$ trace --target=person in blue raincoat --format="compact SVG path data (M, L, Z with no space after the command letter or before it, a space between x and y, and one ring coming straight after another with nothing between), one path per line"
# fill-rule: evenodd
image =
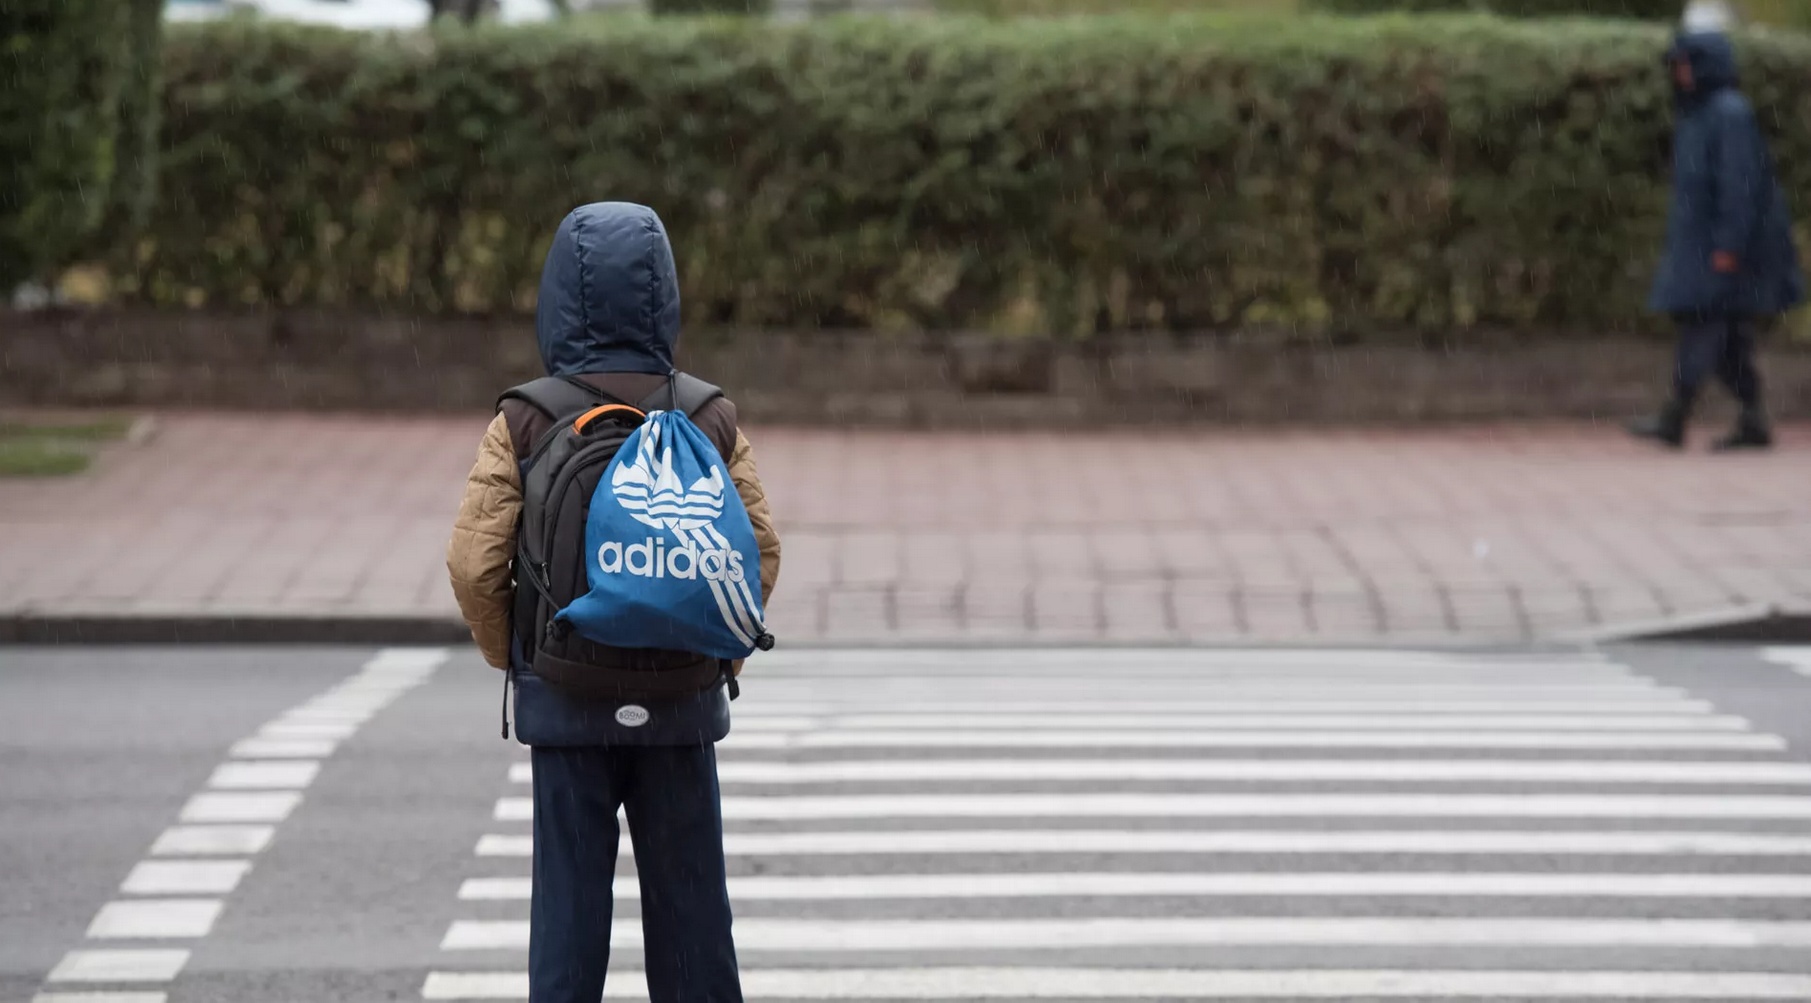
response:
M1633 423L1631 432L1676 448L1683 445L1690 411L1703 382L1714 374L1734 393L1742 407L1736 429L1716 444L1719 449L1764 448L1773 444L1754 356L1756 324L1802 302L1804 289L1785 199L1752 105L1739 89L1734 47L1724 31L1697 29L1688 24L1665 55L1675 92L1674 179L1664 252L1650 295L1650 307L1673 317L1679 330L1671 398L1657 415Z
M513 564L524 503L522 463L555 422L521 400L505 399L481 442L448 547L447 564L453 593L480 653L492 667L514 670L517 738L532 747L533 857L528 998L535 1003L597 1003L603 995L610 956L614 881L620 836L618 809L625 814L635 853L647 996L651 1003L742 1003L726 880L719 782L714 746L731 728L727 687L714 684L693 696L628 706L567 696L533 674L524 618L517 616ZM563 220L546 255L536 315L537 336L547 374L575 380L615 399L639 402L669 386L681 324L677 270L667 233L654 209L629 203L603 202L578 207ZM780 568L781 546L750 443L739 428L734 404L720 396L694 414L694 422L720 453L750 521L759 550L761 596L771 596Z

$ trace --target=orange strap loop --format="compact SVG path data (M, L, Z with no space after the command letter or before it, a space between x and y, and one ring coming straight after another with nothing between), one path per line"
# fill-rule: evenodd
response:
M619 404L609 404L596 407L579 416L573 423L573 432L582 434L586 426L596 419L603 417L613 412L624 412L638 419L646 418L645 412L630 406Z

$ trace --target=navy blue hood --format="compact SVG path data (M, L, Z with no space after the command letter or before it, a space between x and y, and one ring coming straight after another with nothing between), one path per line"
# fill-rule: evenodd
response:
M604 202L580 206L563 219L546 257L539 292L535 331L548 375L617 372L666 374L673 370L673 356L680 329L680 304L675 262L663 224L653 209L632 203Z
M1684 60L1691 66L1694 84L1691 96L1704 97L1724 89L1734 87L1739 83L1739 74L1734 46L1729 37L1721 32L1697 32L1679 34L1668 52L1668 62Z

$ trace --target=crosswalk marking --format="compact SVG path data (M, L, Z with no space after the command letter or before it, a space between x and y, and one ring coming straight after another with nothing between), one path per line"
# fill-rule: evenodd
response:
M442 951L505 950L526 949L528 945L529 925L527 921L491 921L457 920L451 926L440 944ZM612 944L626 946L618 935L640 936L629 932L631 927L613 923Z
M744 993L749 999L1806 999L1811 977L1780 967L1811 948L1811 876L1793 865L1811 854L1811 764L1782 756L1786 741L1689 693L1600 658L1387 652L866 652L793 652L750 675L719 765ZM520 789L495 801L492 830L473 847L482 866L455 890L466 911L445 928L443 965L421 986L424 999L526 999L524 974L473 967L527 949L531 802ZM607 999L643 999L636 879L617 879L616 959ZM1619 950L1643 953L1635 971L1599 970ZM531 784L532 767L514 763L507 782ZM1443 968L1400 967L1417 957L1443 958ZM1652 958L1684 970L1643 970ZM1123 956L1133 968L1098 967Z
M1783 751L1785 740L1770 734L1732 733L1636 733L1443 731L1426 728L1391 732L1299 730L1294 731L1208 732L1189 730L1073 730L1062 732L1008 732L933 730L818 731L795 733L733 731L723 744L727 750L873 748L1021 748L1025 749L1274 748L1661 750Z
M738 949L745 952L865 953L870 952L960 952L994 950L1035 951L1135 947L1233 947L1286 945L1451 947L1478 946L1718 949L1811 948L1811 923L1738 920L1609 920L1554 917L1503 918L1289 917L1177 918L1108 917L1040 920L915 919L903 920L802 920L762 917L737 919L735 934ZM453 923L440 947L446 951L527 950L530 926L526 920L460 920ZM612 945L641 947L640 924L619 921L612 931Z
M359 673L264 725L256 734L235 744L229 758L211 773L205 790L190 797L180 810L180 823L163 831L120 885L121 898L103 904L86 930L87 938L103 941L194 941L209 935L224 907L223 896L234 892L252 866L252 858L269 846L277 825L294 812L321 769L318 757L328 754L364 720L425 679L447 656L445 649L385 649L366 663ZM44 992L37 997L40 1003L162 1003L167 994L144 986L173 981L190 960L189 949L122 948L117 950L70 950L46 978L50 985L72 981L113 987L103 991L76 993Z
M229 761L217 767L207 783L209 787L215 789L260 790L305 788L312 784L320 769L319 763L311 761L272 762L258 761Z
M723 783L760 784L865 783L945 781L1200 781L1257 783L1280 782L1432 782L1778 786L1811 784L1811 763L1634 761L1618 760L1279 760L1275 759L1063 760L1034 759L968 760L845 760L793 763L734 761L719 765ZM527 763L514 776L525 784L533 778Z
M137 864L120 887L123 893L138 895L181 895L230 894L251 867L250 861L243 860L144 860Z
M218 791L194 795L180 812L181 821L188 823L275 823L284 821L300 802L301 795L294 792L223 793Z
M437 972L429 972L422 991L423 999L430 1000L528 999L529 994L529 981L526 972ZM613 971L606 985L606 995L632 978L631 972ZM645 983L638 979L635 991L627 998L647 998Z
M1211 715L1242 714L1365 714L1383 712L1434 716L1452 714L1654 715L1712 714L1714 710L1707 701L1677 697L1654 697L1643 693L1584 700L1573 695L1533 696L1512 689L1494 697L1428 699L1410 695L1391 696L1368 691L1334 699L1310 693L1254 699L1185 699L1162 701L1106 699L1088 701L1027 698L988 700L987 711L1021 714L1188 714ZM846 705L829 702L802 702L751 696L736 711L737 723L774 717L818 718L856 712ZM978 714L977 701L903 700L887 702L887 712L901 715Z
M1811 819L1811 797L1575 794L1484 795L1462 794L1379 794L1357 795L1311 794L1087 794L1072 795L972 794L860 796L727 797L722 800L725 819L764 819L1078 817L1153 818L1198 817L1379 817L1682 818Z
M1216 668L1245 672L1352 672L1368 676L1401 671L1430 676L1472 673L1509 681L1543 673L1635 676L1630 667L1598 655L1526 655L1492 656L1460 652L1420 652L1391 649L1154 648L1018 648L822 649L776 652L762 657L758 665L763 676L799 673L810 679L871 675L894 676L903 671L926 676L945 674L965 677L1003 668L1028 677L1067 671L1098 679L1104 664L1135 666L1139 676L1190 675Z
M1811 977L1788 974L1730 972L1326 970L1290 971L1246 970L919 967L915 968L750 971L743 974L744 995L751 999L876 999L899 1000L1015 999L1355 999L1360 998L1487 999L1802 1000L1811 995ZM428 1000L527 999L529 986L523 973L435 973L423 990ZM607 999L646 1000L648 990L640 972L613 972L604 992Z
M165 1003L165 999L171 998L166 992L42 992L32 998L30 1003Z
M254 736L240 741L233 746L229 753L231 757L239 759L314 759L325 758L334 752L338 744L337 740L317 738L267 738Z
M1149 729L1156 730L1265 730L1284 731L1314 728L1353 730L1435 730L1544 731L1746 731L1752 727L1744 718L1725 715L1660 714L1513 713L1502 711L1486 714L1387 713L1382 708L1360 713L1133 714L1094 712L879 714L748 716L736 724L742 731L779 732L815 730L951 730L959 728L1003 729L1012 731Z
M121 949L117 950L78 950L68 952L47 977L48 982L124 983L129 982L167 982L173 980L187 963L190 952L182 949Z
M263 825L178 825L166 829L153 844L150 852L151 856L204 856L257 854L267 847L274 834L274 827Z
M1296 699L1346 700L1355 699L1415 699L1476 700L1513 695L1526 699L1575 699L1581 701L1631 701L1679 697L1683 691L1649 682L1559 681L1517 686L1478 681L1431 681L1408 679L1318 679L1292 678L1145 680L1124 680L1118 694L1159 692L1190 701ZM992 706L1001 701L1028 699L1071 701L1103 696L1101 680L992 675L953 680L915 677L841 681L774 678L764 675L750 681L745 692L760 700L795 701L840 697L871 700L877 709L901 702L945 700L954 686L973 698L974 706Z
M1498 714L1441 716L1376 713L1340 715L1264 714L1222 715L1076 713L1072 714L969 713L953 714L858 714L816 717L750 718L739 726L758 725L758 730L775 731L817 729L917 729L948 730L956 727L1019 730L1126 729L1289 730L1311 728L1357 730L1452 729L1503 731L1748 731L1751 725L1743 718L1724 715L1554 715Z
M308 739L343 740L351 736L358 728L358 723L351 722L293 721L278 720L266 725L258 733L258 737L274 739Z
M1456 794L1165 794L976 794L723 797L722 806L724 820L812 820L904 818L1002 818L1033 817L1196 818L1467 817L1669 819L1697 818L1746 819L1811 819L1811 797L1571 794L1490 795ZM494 816L499 822L532 820L532 798L506 797L498 800Z
M946 1000L986 998L1037 999L1348 999L1363 998L1481 999L1801 1000L1811 993L1811 977L1765 973L1373 970L1244 971L1171 969L993 968L929 968L746 971L743 975L744 995L751 999L845 999ZM425 1000L527 999L529 990L525 973L434 973L423 990ZM648 995L641 972L613 972L604 992L607 999L646 1000Z
M1763 657L1771 661L1789 666L1802 675L1811 676L1811 646L1793 646L1789 647L1776 647L1765 649L1762 653Z
M817 831L770 833L726 833L725 853L732 857L941 855L962 854L1176 854L1225 855L1282 854L1582 856L1794 857L1811 855L1811 835L1696 831L1459 831L1413 830L1387 831L1216 830L1198 831L1118 830L959 830ZM531 835L486 834L479 841L475 854L481 857L529 857L532 853ZM624 834L620 853L632 856L632 845Z
M278 721L284 724L305 723L322 723L336 725L350 725L355 727L368 721L377 712L374 707L365 702L355 704L347 703L306 706L291 710L279 717Z
M1491 970L1231 970L1149 969L960 969L916 967L912 969L759 970L743 971L743 995L751 999L1658 999L1804 999L1811 993L1811 977L1761 972L1495 972ZM521 972L434 972L421 992L424 999L528 999L529 979ZM604 999L648 999L647 983L639 971L610 973Z
M87 936L96 939L155 939L204 937L210 931L222 907L220 899L129 899L110 902L103 906L88 928Z
M1223 873L1050 872L1044 873L893 874L860 876L738 876L728 881L732 901L799 901L1085 897L1141 897L1164 898L1220 896L1249 898L1358 896L1375 897L1532 897L1677 898L1811 898L1811 874L1588 874L1435 872ZM531 878L469 878L460 887L459 898L466 901L528 900L531 892ZM639 898L639 886L631 879L617 883L614 896L625 901Z
M1203 781L1249 783L1296 782L1429 782L1772 786L1811 785L1811 763L1590 760L1441 760L1407 759L1359 760L1195 759L1017 759L977 760L964 758L927 760L838 760L811 762L731 761L718 765L722 783L783 785L949 781L1017 781ZM532 765L522 761L511 766L510 781L526 785L532 781Z

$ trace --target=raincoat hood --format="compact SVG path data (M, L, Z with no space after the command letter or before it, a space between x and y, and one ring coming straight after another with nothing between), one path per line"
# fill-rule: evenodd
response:
M653 209L632 203L606 202L580 206L563 219L546 257L539 292L536 321L537 338L547 374L557 376L613 372L663 374L671 373L680 324L680 304L675 262L663 224Z
M1684 60L1691 66L1694 85L1689 96L1704 97L1724 89L1738 86L1739 76L1734 47L1729 37L1721 32L1683 32L1677 36L1667 55L1668 63Z

